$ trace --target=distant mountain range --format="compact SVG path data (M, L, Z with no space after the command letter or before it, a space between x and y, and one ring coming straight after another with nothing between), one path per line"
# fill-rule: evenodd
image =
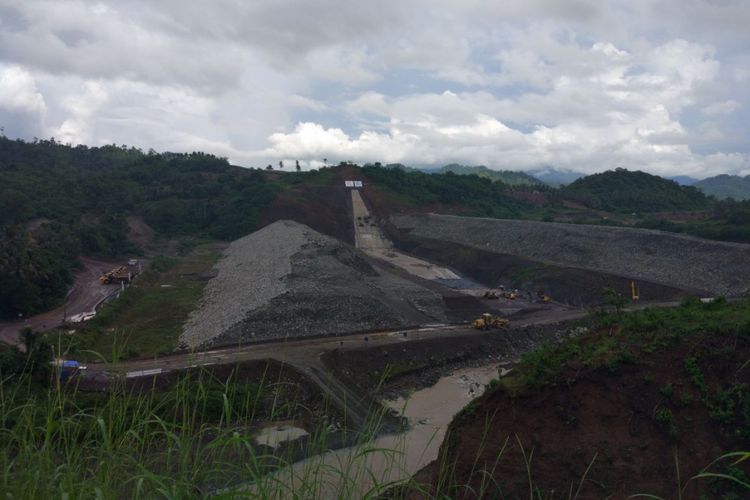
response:
M444 174L449 172L458 175L475 175L495 181L500 181L510 186L531 185L543 185L546 183L530 174L519 171L499 170L491 169L483 165L475 166L470 166L458 164L449 164L441 167L425 168L415 168L400 163L384 164L385 168L402 170L407 171L420 171L429 174Z
M587 178L586 174L577 171L557 169L551 167L532 170L527 172L504 170L494 170L483 165L475 166L464 165L453 163L441 167L425 168L417 168L397 163L384 165L388 168L398 169L408 171L419 171L430 174L442 174L450 172L459 175L475 175L495 181L500 181L511 186L532 185L548 185L554 187L559 187L569 185L580 179ZM693 186L705 194L719 199L732 198L739 201L750 199L750 175L745 177L724 174L700 180L686 175L667 176L662 178L676 183L681 186Z
M586 174L577 171L557 169L549 167L534 170L527 172L531 175L549 185L557 187L558 186L570 184L578 179L586 176Z
M430 173L437 173L441 174L450 172L459 175L475 175L489 179L493 181L500 181L510 186L527 185L542 185L544 182L526 173L518 171L494 170L482 165L478 166L469 166L457 164L450 164L436 169L424 170Z
M675 176L664 177L675 182L681 185L688 186L695 185L698 181L698 179L689 176L681 175Z
M745 200L750 199L750 175L744 177L733 175L729 175L723 174L696 182L694 186L702 191L706 194L721 199L728 198L732 198L736 200Z

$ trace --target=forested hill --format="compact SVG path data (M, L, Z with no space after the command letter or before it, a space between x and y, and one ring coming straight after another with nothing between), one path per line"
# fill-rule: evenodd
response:
M712 177L697 182L693 185L702 191L706 194L721 199L728 198L732 198L736 200L750 200L750 175L744 177L732 175L720 175Z
M498 181L511 186L517 186L524 185L528 186L545 184L543 182L530 175L520 171L494 170L484 166L469 166L457 164L449 164L435 170L431 173L446 173L450 172L459 175L475 175L489 179L493 181Z
M49 141L26 143L2 138L0 142L0 181L3 187L0 197L0 224L6 226L40 218L71 225L82 238L85 251L103 254L115 254L123 249L116 247L115 240L100 232L99 223L103 217L121 218L130 213L140 213L157 231L174 234L205 230L208 235L220 238L231 238L243 235L254 226L254 215L274 196L262 172L230 166L225 159L202 153L186 154L143 152L133 148L110 146L95 148L66 146Z
M316 171L281 173L231 166L226 159L203 153L186 154L146 152L123 146L73 147L46 140L30 143L0 137L0 317L12 317L21 312L27 315L51 308L65 296L80 256L118 256L138 252L128 241L127 216L138 215L161 236L176 238L184 236L233 240L256 230L260 221L267 223L276 217L297 218L314 226L319 213L328 218L349 217L334 201L333 189L358 166L345 163ZM617 170L582 178L561 189L538 185L513 186L476 175L461 175L451 172L430 174L391 164L388 169L373 163L359 171L373 189L371 203L379 202L385 214L396 210L437 211L487 217L536 219L561 217L571 219L571 209L561 202L574 199L592 208L629 214L710 208L710 219L687 223L677 223L656 217L639 220L638 225L718 239L750 242L750 202L713 201L695 189L640 172ZM348 220L336 220L337 227L348 227Z
M560 189L561 196L574 200L591 208L615 212L635 212L639 213L681 210L697 210L707 208L710 204L710 200L696 188L689 186L681 186L675 182L640 171L630 171L620 168L583 177Z
M268 183L263 172L230 166L225 159L202 153L182 154L145 152L132 148L109 146L96 148L64 146L51 140L29 143L0 138L0 303L0 316L8 317L20 312L28 314L49 308L67 292L79 254L96 255L118 255L134 250L128 244L126 215L139 214L157 231L164 234L199 234L222 239L236 238L254 230L258 213L275 197L277 187ZM39 226L32 234L30 228Z

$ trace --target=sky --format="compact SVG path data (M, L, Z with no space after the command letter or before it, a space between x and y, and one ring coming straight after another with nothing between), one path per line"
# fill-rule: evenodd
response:
M160 151L203 151L230 158L233 163L250 167L299 160L305 169L339 161L399 163L415 166L437 166L453 162L516 170L559 169L591 173L619 167L667 176L686 175L702 178L723 173L749 175L750 167L750 1L746 0L366 0L214 0L201 2L185 0L0 0L0 126L6 136L28 139L53 137L59 142L94 146L113 143Z

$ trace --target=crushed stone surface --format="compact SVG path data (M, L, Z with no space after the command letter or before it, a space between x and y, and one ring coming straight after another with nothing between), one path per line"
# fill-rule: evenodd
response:
M690 290L703 290L714 294L731 296L747 293L750 286L750 245L722 242L653 230L630 228L465 217L433 214L392 216L391 221L398 229L408 231L413 236L456 243L492 252L515 255L551 264L594 270L673 286Z
M192 348L231 344L245 341L343 333L402 327L446 321L442 297L438 294L409 281L393 275L376 266L363 254L350 246L293 221L279 221L232 243L216 266L217 275L209 281L196 310L191 313L180 338L180 348Z

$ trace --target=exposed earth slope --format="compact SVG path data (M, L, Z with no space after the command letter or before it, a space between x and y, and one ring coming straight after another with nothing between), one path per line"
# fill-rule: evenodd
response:
M441 296L414 283L395 276L372 264L365 255L345 244L293 221L279 221L232 243L216 268L219 274L208 283L198 308L192 313L180 338L181 346L192 348L253 340L329 334L401 327L446 321Z
M576 499L627 498L640 493L655 498L747 498L741 484L727 480L693 478L702 471L728 475L747 482L748 463L733 463L737 457L720 458L726 453L745 450L750 442L750 403L746 393L750 375L746 368L750 349L748 301L701 303L694 300L674 309L646 310L618 317L608 317L587 334L525 356L520 364L465 408L452 422L439 459L416 477L437 498L528 498L532 488L534 498L557 498L552 492L578 491ZM423 493L405 492L407 498L423 498Z

